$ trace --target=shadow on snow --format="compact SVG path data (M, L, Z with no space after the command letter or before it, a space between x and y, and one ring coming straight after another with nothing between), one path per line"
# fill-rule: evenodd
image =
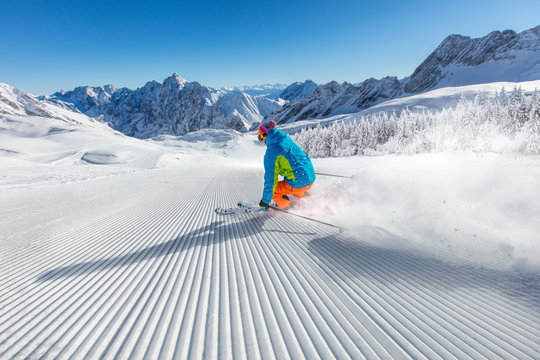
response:
M192 247L214 245L223 241L234 239L250 238L258 234L263 231L270 232L280 232L280 230L263 229L264 222L272 217L268 215L252 217L239 221L228 223L225 221L216 221L170 240L126 254L110 258L102 259L74 264L50 270L41 274L36 279L40 282L98 272L107 269L126 266L153 258L161 257L173 253L184 251ZM316 235L309 233L303 233L297 232L296 234Z

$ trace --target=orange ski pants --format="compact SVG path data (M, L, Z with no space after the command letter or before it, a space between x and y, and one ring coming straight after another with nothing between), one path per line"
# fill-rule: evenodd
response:
M292 195L298 198L302 198L311 187L313 183L308 186L301 188L294 188L286 182L282 180L283 181L278 181L273 197L273 201L276 203L279 208L286 208L290 206L290 201L282 197L285 195Z

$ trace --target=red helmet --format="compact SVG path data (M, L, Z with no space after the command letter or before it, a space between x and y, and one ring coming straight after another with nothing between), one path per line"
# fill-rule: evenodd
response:
M275 121L272 120L272 121L263 124L259 127L258 136L259 141L264 142L262 141L266 141L266 137L270 130L274 129L276 126L277 125Z

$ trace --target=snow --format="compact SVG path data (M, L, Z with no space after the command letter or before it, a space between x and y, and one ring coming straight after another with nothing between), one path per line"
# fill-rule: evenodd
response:
M315 161L317 169L324 173L353 175L352 179L335 180L321 176L318 181L314 196L302 204L302 212L318 218L324 217L354 233L361 233L366 227L382 229L396 241L443 258L474 262L493 267L532 266L536 269L540 269L540 239L538 235L540 228L540 157L515 157L490 153L482 154L462 152L457 153L423 154L412 156L393 156L320 159Z
M51 178L59 182L76 181L144 169L152 168L161 156L162 148L150 143L127 137L97 122L82 125L55 119L36 117L0 116L0 153L5 156L0 157L0 166L3 174L0 178L0 187L18 187L43 182L47 183ZM90 164L97 165L109 164L115 167L106 167L86 166Z
M528 52L522 54L516 59L509 60L490 61L474 66L462 66L453 64L449 66L444 70L449 74L437 84L437 88L462 86L469 84L483 84L492 82L493 74L497 74L499 81L524 82L527 80L539 78L540 70L540 51Z
M510 266L517 262L540 266L540 255L537 232L540 227L540 192L534 188L540 181L540 158L532 157L461 152L417 155L335 158L313 160L321 173L354 175L352 179L337 180L331 177L320 176L314 188L316 195L299 203L298 212L323 220L329 219L352 232L360 232L365 226L382 228L407 241L410 245L428 250L435 256L440 253L493 265ZM126 137L100 124L93 128L64 123L58 120L33 117L4 116L0 118L2 153L0 164L4 174L0 179L2 188L32 186L53 182L64 183L145 170L159 169L228 166L251 168L260 170L264 149L251 133L246 135L232 130L205 129L179 137L165 135L146 141Z
M448 86L429 91L421 94L392 99L372 107L356 114L351 115L351 117L358 118L373 113L385 112L387 113L398 112L407 107L411 110L427 110L434 111L441 110L448 107L454 107L462 97L472 101L480 93L484 93L486 97L493 98L495 94L503 89L510 91L519 86L524 91L531 92L540 88L540 80L535 81L513 82L498 82L483 84L460 86Z
M540 256L540 157L492 154L458 153L314 159L317 172L353 176L349 180L319 175L309 197L297 201L293 212L345 227L344 235L333 228L290 215L273 212L225 217L213 213L214 208L234 206L237 201L258 202L262 193L264 148L253 133L244 134L231 130L201 130L181 137L161 136L145 141L127 137L91 119L53 106L47 111L62 118L7 114L0 116L0 358L312 358L538 358L540 354L538 325Z

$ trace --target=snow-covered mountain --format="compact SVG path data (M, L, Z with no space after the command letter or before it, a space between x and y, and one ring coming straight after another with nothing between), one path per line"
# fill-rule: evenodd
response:
M500 81L511 81L515 82L535 80L540 79L540 25L518 34L511 30L492 32L485 37L473 39L469 37L458 35L450 35L425 59L404 84L403 92L409 94L422 92L431 89L450 86L459 86Z
M401 82L395 77L387 77L380 80L372 79L368 79L364 81L362 86L357 87L347 82L340 84L334 81L324 85L318 86L309 97L296 101L284 105L281 110L268 116L268 120L274 120L279 123L293 122L306 119L321 118L334 115L356 112L397 96L400 94Z
M165 134L174 135L181 135L204 128L223 129L227 128L243 131L248 130L252 124L260 122L265 116L281 107L279 102L261 97L254 97L245 93L231 93L215 92L197 82L189 82L175 74L160 83L152 80L139 89L131 90L126 88L116 89L111 86L94 88L88 87L80 87L71 92L59 93L54 94L49 100L71 101L79 110L91 116L100 116L115 129L120 131L127 135L139 138L147 138Z
M313 118L319 118L346 113L357 112L387 100L402 96L417 94L433 89L451 86L460 86L505 81L520 82L540 79L540 26L518 33L511 30L493 32L484 37L476 39L459 35L450 35L418 66L411 76L400 80L395 77L386 77L379 80L371 78L365 81L359 86L354 86L346 82L342 84L334 82L319 86L310 97L296 101L284 106L281 110L269 116L268 120L275 119L278 123L291 122Z
M57 100L53 102L41 99L33 95L20 90L4 83L0 83L0 115L7 115L27 117L35 116L52 119L57 119L78 124L92 124L97 122L95 120L79 112L72 104Z
M289 101L295 101L307 98L312 95L314 91L317 87L317 84L311 80L307 80L304 82L296 82L290 85L284 90L280 93L279 98Z
M224 116L229 119L236 118L241 121L245 128L249 128L251 124L258 123L267 115L281 108L281 102L271 101L263 97L257 96L255 97L243 92L237 92L221 96L216 103L216 105ZM236 129L240 131L244 129Z
M78 109L83 112L87 112L96 107L103 105L110 104L112 95L118 90L112 85L107 85L98 87L82 86L78 87L71 91L61 91L53 94L51 98L54 99L61 99L66 102L71 103ZM40 97L43 99L48 99L45 97Z

